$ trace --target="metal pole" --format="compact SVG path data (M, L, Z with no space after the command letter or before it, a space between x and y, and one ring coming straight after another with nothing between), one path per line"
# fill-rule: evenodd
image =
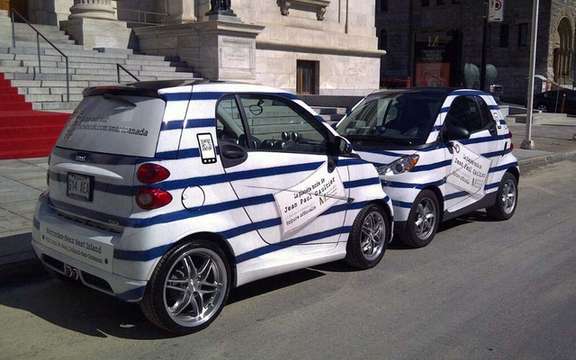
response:
M15 18L14 11L11 12L11 16L12 38L12 47L15 48L16 46L15 26Z
M40 53L40 36L38 32L37 35L37 49L38 63L39 73L42 73L41 54Z
M487 56L488 40L487 42L488 32L488 8L489 4L486 0L484 3L486 12L484 16L483 23L483 36L482 45L481 58L480 81L480 90L485 91L486 89L486 76Z
M117 77L118 81L116 82L120 83L121 82L120 79L121 81L120 75L121 77L120 72L120 68L119 64L115 64L117 65Z
M534 142L532 138L533 109L534 101L534 93L536 62L537 42L538 26L539 4L539 0L533 0L533 6L531 38L530 64L529 67L529 81L527 97L526 135L521 145L521 149L534 149Z
M67 56L65 57L66 65L66 79L67 97L67 102L70 102L70 84L69 65L69 60Z

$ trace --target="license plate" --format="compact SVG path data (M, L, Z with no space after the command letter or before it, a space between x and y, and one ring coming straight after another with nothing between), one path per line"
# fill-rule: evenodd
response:
M67 196L78 200L87 201L93 201L93 177L79 174L72 173L68 173L67 178Z
M73 280L80 280L80 272L78 269L66 264L64 264L64 276Z

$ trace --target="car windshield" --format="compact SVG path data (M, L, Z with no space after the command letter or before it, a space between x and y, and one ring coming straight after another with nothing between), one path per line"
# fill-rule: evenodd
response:
M423 93L399 93L367 98L353 110L351 114L340 123L337 128L338 133L348 138L354 142L363 141L383 143L387 142L404 145L420 145L425 143L432 128L442 105L445 95L441 93Z

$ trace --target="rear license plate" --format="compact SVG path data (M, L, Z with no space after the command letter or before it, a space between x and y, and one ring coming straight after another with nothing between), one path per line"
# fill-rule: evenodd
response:
M68 173L67 178L67 196L71 198L84 201L93 201L93 177L79 174L72 173Z
M76 268L66 264L64 264L64 276L73 280L77 280L76 281L80 280L80 271Z

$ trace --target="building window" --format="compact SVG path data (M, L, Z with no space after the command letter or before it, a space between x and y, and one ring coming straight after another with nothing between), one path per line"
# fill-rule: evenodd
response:
M319 61L313 61L297 60L297 93L302 94L308 95L312 95L319 94Z
M378 40L378 49L381 50L386 50L388 47L388 43L387 32L385 29L381 29L379 33Z
M500 24L499 44L499 47L506 48L509 46L509 25L507 24Z
M379 12L383 13L388 11L388 0L379 0L378 2L379 6L378 11L379 9Z
M530 36L529 31L529 24L527 23L523 23L518 25L518 47L528 47L529 45L529 40Z
M428 7L430 4L430 0L421 0L421 6L424 7Z

